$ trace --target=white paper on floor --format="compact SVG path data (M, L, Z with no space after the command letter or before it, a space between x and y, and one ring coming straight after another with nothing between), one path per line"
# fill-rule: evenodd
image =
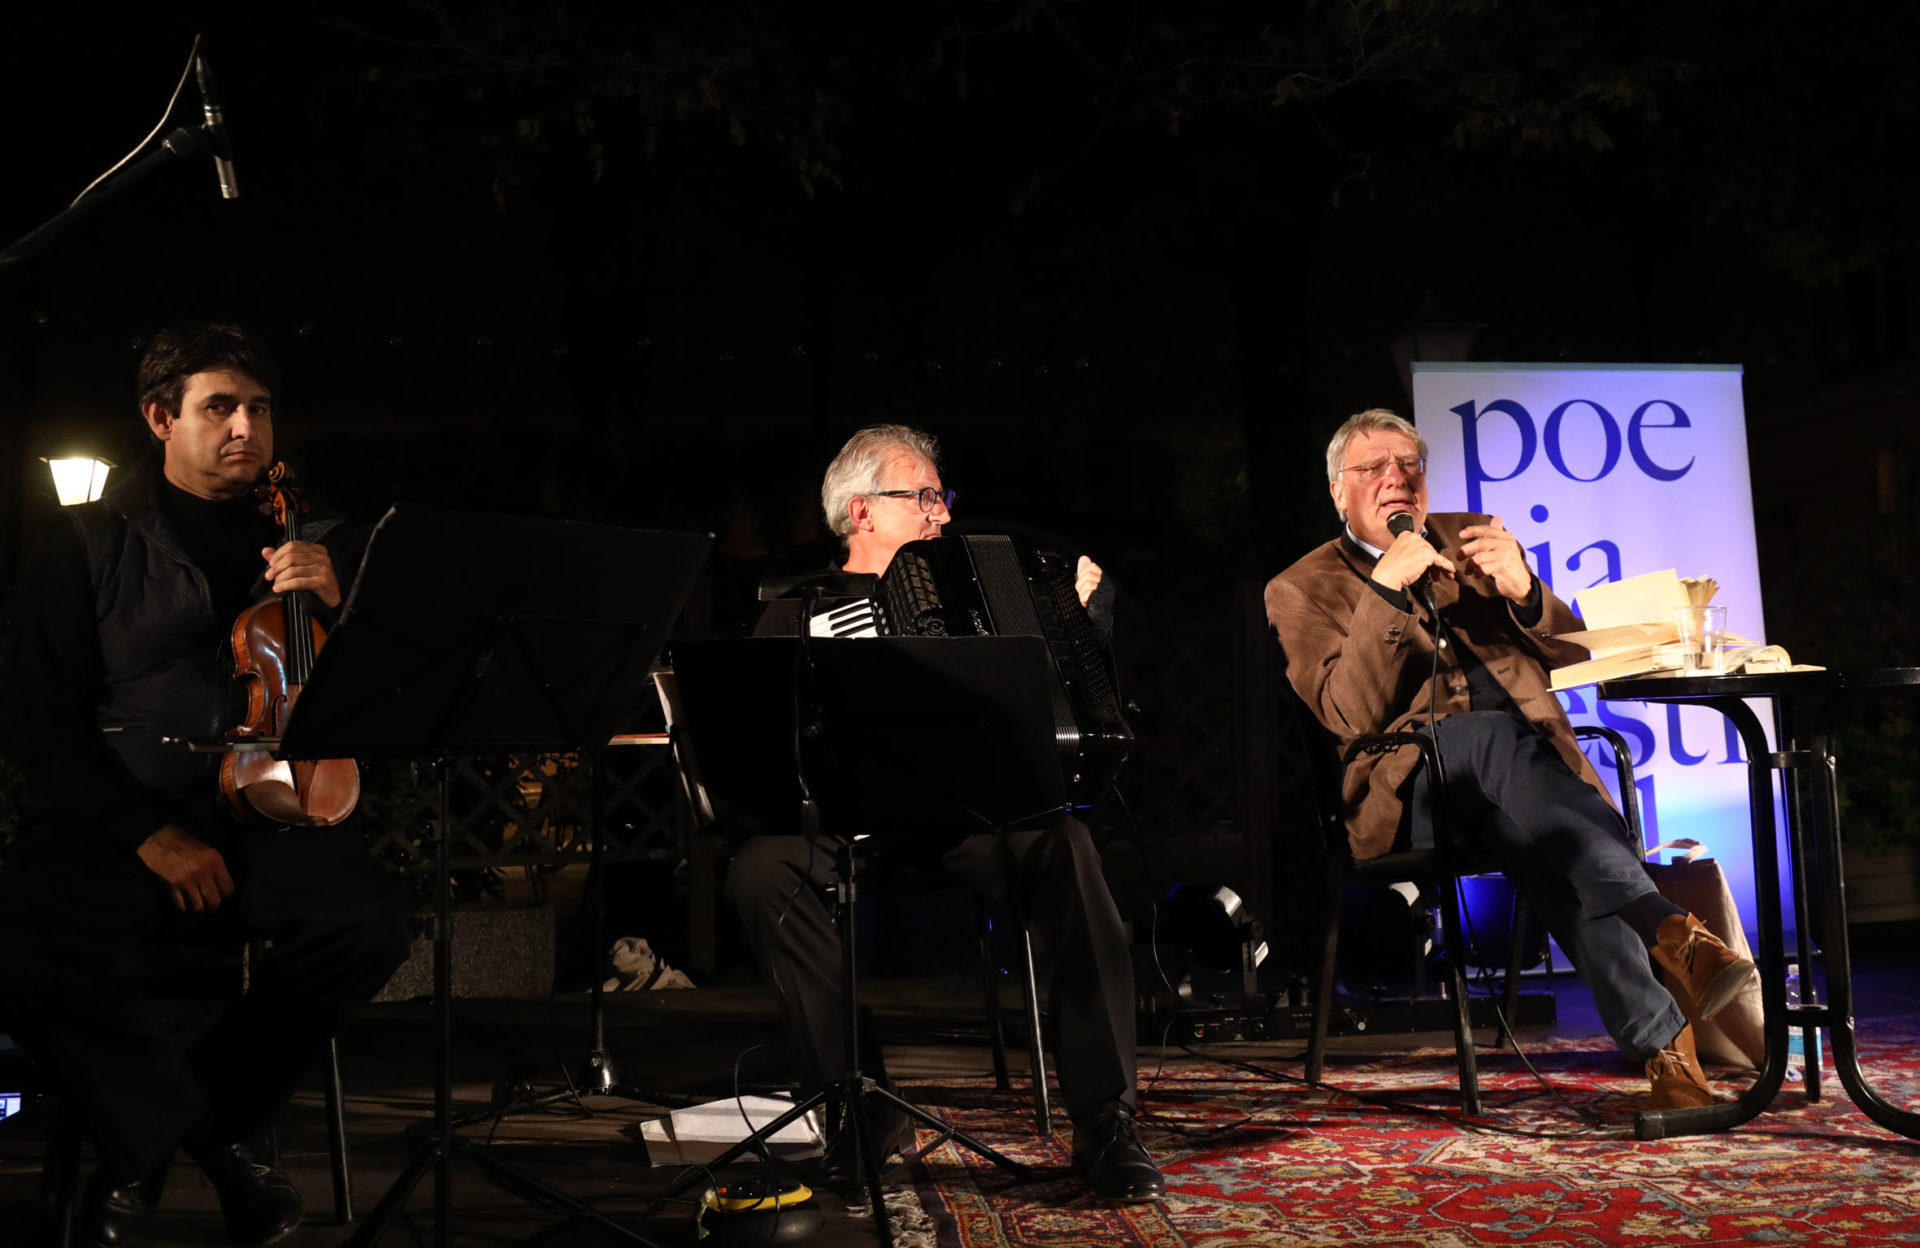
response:
M669 1117L644 1121L641 1130L652 1164L679 1165L709 1162L754 1131L761 1129L794 1107L789 1098L747 1095L674 1110ZM770 1139L770 1149L777 1158L795 1160L819 1156L824 1152L823 1125L818 1107L784 1127Z

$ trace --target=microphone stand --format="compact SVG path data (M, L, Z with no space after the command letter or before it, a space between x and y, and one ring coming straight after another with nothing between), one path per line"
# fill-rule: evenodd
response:
M1448 647L1447 628L1440 616L1433 589L1433 571L1431 566L1406 587L1406 591L1425 609L1435 645L1430 676L1430 699L1428 717L1428 731L1434 743L1432 761L1435 784L1444 789L1447 784L1447 775L1438 734L1437 702L1440 652ZM1410 511L1398 510L1388 517L1388 531L1396 538L1417 531Z
M68 227L92 212L114 195L171 162L186 158L206 148L210 140L205 128L179 127L162 138L156 146L113 178L96 187L79 200L0 252L0 271L25 260L41 251Z

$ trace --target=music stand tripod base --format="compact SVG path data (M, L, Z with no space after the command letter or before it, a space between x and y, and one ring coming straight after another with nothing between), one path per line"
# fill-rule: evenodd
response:
M435 1243L446 1245L452 1216L452 1162L459 1157L473 1162L506 1188L529 1200L558 1208L621 1239L648 1248L661 1248L656 1242L498 1157L457 1132L451 1113L451 893L448 821L452 768L444 761L435 764L439 811L432 834L435 884L435 910L433 927L435 1012L439 1034L435 1054L435 1114L417 1140L409 1163L346 1242L346 1248L371 1248L395 1218L403 1215L406 1203L430 1167L434 1170Z
M604 974L594 973L590 995L590 1047L577 1065L582 1077L540 1092L529 1089L489 1109L455 1118L452 1125L457 1129L569 1102L579 1105L585 1096L607 1096L670 1109L696 1105L700 1098L639 1087L623 1080L607 1046L605 1030ZM592 907L591 942L596 957L606 948L604 831L601 824L606 799L602 783L603 752L596 751L591 760L589 866L588 904ZM636 744L664 744L650 738L634 740ZM646 1144L635 1137L643 1151Z
M876 1235L884 1248L893 1244L865 1102L876 1096L1024 1181L1027 1168L877 1085L859 1070L855 918L855 832L897 826L906 811L924 834L997 832L1064 805L1065 791L1050 699L1051 662L1045 640L1038 637L812 639L804 615L798 637L673 643L673 664L708 791L740 811L762 814L770 825L833 830L839 866L836 914L846 1021L846 1073L721 1155L708 1168L683 1174L651 1208L658 1209L708 1172L750 1151L767 1156L767 1138L818 1105L838 1105L842 1130L854 1131L856 1169L872 1203ZM869 732L901 706L940 706L967 748L964 765L951 753L931 759L914 735Z
M430 1167L435 1173L433 1244L450 1244L453 1160L465 1157L518 1196L564 1211L628 1242L651 1246L654 1241L511 1165L456 1132L452 1118L451 760L462 755L598 749L626 720L650 683L649 670L705 561L709 537L521 517L484 516L408 505L390 509L377 526L335 626L286 725L279 756L289 761L349 757L430 760L437 771L437 815L432 825L435 1060L434 1116L400 1175L347 1242L350 1248L365 1248L380 1239ZM444 552L457 549L485 550L484 576Z
M817 1107L839 1106L841 1131L854 1130L856 1173L864 1186L873 1216L876 1236L883 1248L892 1248L894 1242L884 1198L882 1161L873 1138L866 1104L868 1097L883 1100L946 1139L954 1141L1025 1182L1032 1177L1030 1169L885 1088L856 1067L792 1107L703 1166L687 1168L647 1209L649 1216L661 1211L669 1201L747 1153L771 1159L771 1139ZM856 893L854 851L849 841L840 850L840 882L837 886L836 927L840 935L847 992L845 997L848 1053L858 1054L858 1007L853 989L855 925L853 899Z

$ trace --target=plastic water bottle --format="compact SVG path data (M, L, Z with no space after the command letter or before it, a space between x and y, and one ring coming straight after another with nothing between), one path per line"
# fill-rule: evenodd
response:
M1796 1082L1804 1078L1805 1052L1805 1033L1803 1028L1791 1025L1788 1030L1786 1080ZM1786 964L1785 994L1787 1007L1795 1007L1801 1003L1800 982L1797 961L1789 960Z

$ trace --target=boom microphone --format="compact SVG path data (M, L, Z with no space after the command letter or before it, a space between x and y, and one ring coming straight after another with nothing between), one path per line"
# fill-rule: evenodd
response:
M1437 619L1438 615L1431 583L1431 567L1405 588L1426 610L1430 618ZM1387 521L1388 532L1396 538L1415 529L1415 521L1410 511L1402 509L1390 514Z
M197 82L203 105L206 131L208 135L223 199L236 199L239 194L223 113L217 99L213 75L204 56L196 55L194 59Z

